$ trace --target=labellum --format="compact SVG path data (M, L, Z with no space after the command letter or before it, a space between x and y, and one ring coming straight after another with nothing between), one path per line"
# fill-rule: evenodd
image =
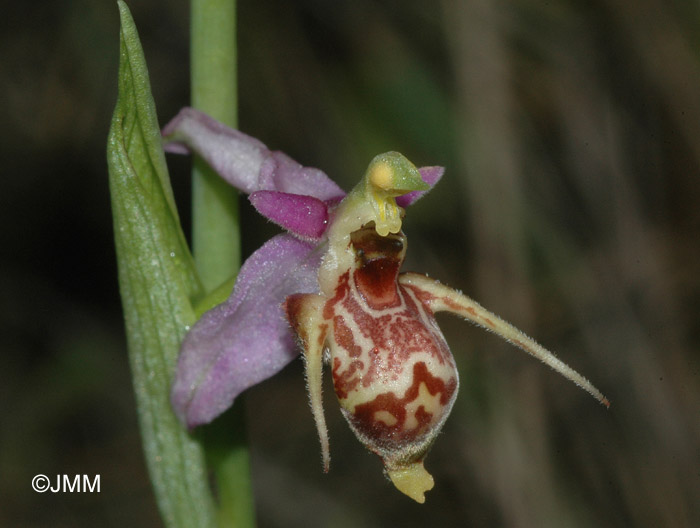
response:
M406 251L406 238L401 230L403 210L395 201L396 196L427 189L417 169L401 154L393 152L375 157L363 180L333 211L327 235L328 245L318 275L320 292L316 294L295 294L286 298L285 311L303 349L312 410L320 438L325 471L329 468L329 447L321 394L321 378L324 359L329 363L336 393L342 412L356 436L368 449L381 457L388 477L399 490L420 503L425 501L424 493L434 486L433 478L423 467L424 458L448 416L457 395L458 377L454 359L434 317L435 312L449 311L492 331L545 363L586 390L607 406L609 402L588 381L534 341L463 294L421 274L399 273Z

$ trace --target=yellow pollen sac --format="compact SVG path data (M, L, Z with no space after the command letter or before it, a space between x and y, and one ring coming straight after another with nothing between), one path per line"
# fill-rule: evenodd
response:
M375 228L377 233L381 236L386 236L390 233L397 233L400 231L402 224L399 208L392 197L383 198L375 195L375 209L378 213L378 217L375 221Z
M370 182L375 186L383 190L388 190L392 187L394 172L390 165L386 163L377 163L372 169L370 176Z
M391 193L394 183L395 172L389 163L377 163L371 170L369 177L371 195L374 201L374 206L377 216L375 221L377 233L385 237L388 233L397 233L401 228L401 222L399 210Z
M376 203L376 208L379 212L379 219L382 223L386 221L386 200L382 197L374 193L374 199Z
M387 474L397 489L417 502L421 504L425 502L425 492L431 490L434 486L434 482L433 478L425 469L422 461L417 461L405 466L394 469L387 469Z

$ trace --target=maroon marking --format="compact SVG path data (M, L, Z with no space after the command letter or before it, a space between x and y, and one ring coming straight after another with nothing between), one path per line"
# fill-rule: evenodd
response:
M467 307L469 308L464 309L476 319L480 319L481 320L487 325L491 327L494 327L493 321L487 317L486 317L479 315L474 307Z
M421 405L416 409L415 416L418 423L418 429L424 428L430 424L433 415L425 410L425 407Z
M326 339L327 334L328 324L324 323L320 325L320 331L318 339L318 345L321 349L324 347Z
M299 321L304 299L307 294L294 294L287 297L283 305L283 308L287 316L288 321L294 330L298 333L299 329Z
M325 303L323 313L323 318L327 320L332 319L334 312L334 308L336 304L346 297L349 291L349 280L350 272L346 271L339 277L338 284L336 287L334 296Z
M345 323L343 316L333 316L333 330L336 343L347 351L350 357L359 357L362 353L362 348L355 343L353 334L349 327Z
M377 317L367 312L358 298L350 294L341 301L343 306L353 319L365 339L371 340L373 349L379 351L369 355L370 364L362 380L362 385L367 388L379 378L396 379L402 375L404 368L412 354L421 352L428 354L441 364L452 361L448 345L438 327L431 312L425 310L424 306L417 304L402 287L398 292L404 301L405 309L394 314L389 314ZM341 332L338 344L349 352L352 350L349 328L347 335Z
M368 312L363 299L359 296L349 295L342 300L343 306L347 311L356 323L363 336L371 339L376 345L382 347L379 343L383 337L384 330L394 315L389 314L378 316Z
M340 371L342 364L341 360L337 356L333 360L332 375L336 394L339 399L346 399L349 393L355 390L360 382L360 377L355 376L356 372L364 368L364 363L359 360L352 361L346 370Z
M307 350L309 337L305 327L302 323L305 303L312 294L294 294L287 297L283 305L283 309L292 328L299 342L305 350ZM327 325L323 325L320 329L319 341L319 345L323 346L326 336Z
M409 284L401 284L401 287L405 289L410 289L416 297L423 305L427 311L432 313L432 309L430 307L431 302L439 298L440 299L447 303L447 299L443 299L442 297L438 297L431 293L413 285Z
M356 389L362 379L355 373L364 369L364 363L360 360L356 359L350 362L346 365L345 369L341 370L344 363L338 356L334 357L332 373L333 377L335 392L339 399L347 399L348 393ZM357 358L361 356L362 352L362 348L355 343L354 337L352 332L345 323L343 316L333 316L333 330L335 342L347 352L349 358Z
M398 306L400 303L397 280L398 272L401 262L394 259L375 259L365 263L364 265L355 271L353 277L358 290L363 298L372 309L378 310Z
M299 340L303 345L304 350L308 350L309 345L308 341L309 337L304 326L301 322L303 318L302 313L304 309L304 305L307 299L313 296L310 294L294 294L287 297L283 305L283 309L291 326ZM317 345L322 349L324 347L327 335L328 324L324 323L319 325L319 333L317 341Z
M355 253L355 270L353 277L356 286L363 298L370 307L378 310L399 305L400 301L397 282L398 272L405 254L405 236L401 233L384 236L378 235L373 223L351 233L351 239L352 247Z
M423 406L419 406L415 414L419 426L409 430L404 429L408 413L405 407L418 397L420 385L424 383L430 394L434 396L440 392L440 404L447 410L446 406L451 401L457 386L457 381L453 376L447 384L440 378L432 375L424 362L417 362L413 368L413 382L401 399L392 392L387 392L379 395L371 401L356 406L354 412L349 415L352 425L365 437L371 439L376 449L397 448L402 447L407 442L414 442L422 439L429 430L432 424L438 421L442 417L427 412ZM386 411L396 418L396 424L388 425L383 421L375 419L375 412Z
M417 298L422 302L427 305L429 302L434 300L438 298L433 294L417 287L409 284L405 284L404 287L409 288L413 291Z
M452 311L457 312L463 311L464 309L461 305L453 301L447 297L443 297L440 299L444 302L445 306L452 310Z

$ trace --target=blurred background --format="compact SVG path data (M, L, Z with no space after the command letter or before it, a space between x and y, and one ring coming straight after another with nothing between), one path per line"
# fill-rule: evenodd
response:
M330 427L332 469L324 476L300 360L246 395L259 526L264 527L506 526L511 527L700 527L700 8L697 2L655 0L561 1L495 0L391 1L240 0L240 128L305 164L321 168L349 190L376 153L397 149L418 165L445 165L446 175L429 197L412 207L404 225L410 244L406 269L425 272L467 293L537 339L594 382L613 403L608 411L580 389L499 339L447 315L439 319L461 369L461 390L455 409L425 463L437 482L421 507L400 494L383 477L379 459L363 450L345 425L327 385L326 414ZM105 142L117 90L118 14L115 2L102 0L6 2L0 42L0 155L2 166L0 252L0 527L156 526L160 524L141 453L120 309L107 184ZM188 6L185 1L133 0L130 5L142 38L161 125L188 102ZM29 485L36 473L101 475L100 494L36 494ZM185 226L189 221L189 159L170 157L171 175ZM244 244L248 254L274 232L244 201Z

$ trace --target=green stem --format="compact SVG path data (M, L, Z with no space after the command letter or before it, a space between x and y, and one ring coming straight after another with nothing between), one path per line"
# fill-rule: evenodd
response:
M192 106L233 127L237 126L237 103L236 0L191 0L191 76ZM240 238L237 193L217 175L200 159L195 159L193 171L193 202L192 206L193 226L193 250L196 265L206 291L210 292L237 273L240 266ZM249 454L246 439L243 400L239 397L234 408L204 430L202 436L209 463L216 477L219 527L247 528L255 525Z
M236 0L191 0L191 89L192 106L233 127L237 126L236 27ZM240 242L237 193L200 159L196 159L193 172L193 249L197 268L206 290L210 291L235 274L240 266Z

